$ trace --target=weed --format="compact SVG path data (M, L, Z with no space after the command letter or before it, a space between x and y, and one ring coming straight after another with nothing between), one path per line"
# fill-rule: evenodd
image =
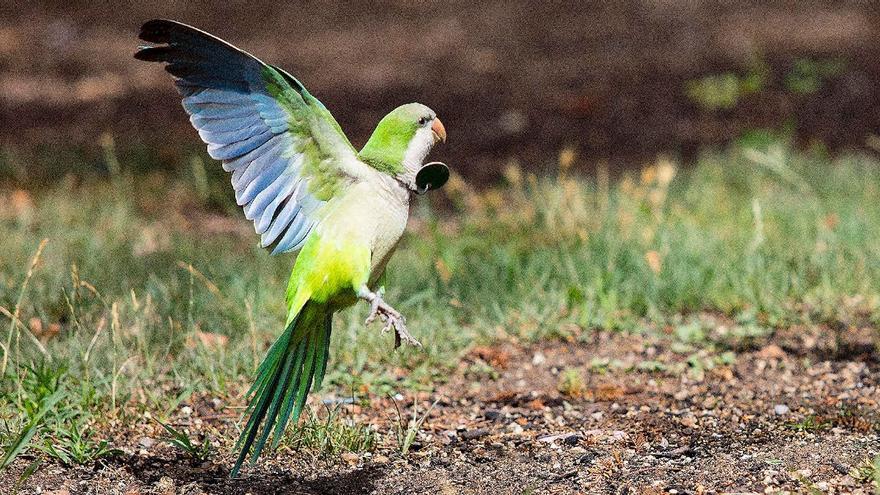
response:
M357 423L351 419L343 417L342 404L337 404L333 407L324 406L326 417L322 418L307 408L304 419L290 429L283 439L284 444L294 449L305 449L323 455L335 455L345 452L370 452L376 447L377 437L375 430L370 426Z
M851 469L849 475L855 480L860 483L870 483L874 486L875 493L880 493L880 454L872 459L870 458L866 458L858 465Z
M791 423L786 425L789 429L800 432L816 432L825 430L831 427L830 423L821 419L814 415L809 415L804 417L801 421Z
M662 362L654 360L646 360L638 362L635 366L635 370L643 372L654 373L658 373L663 372L667 370L667 365Z
M557 390L564 395L575 398L582 397L586 391L586 384L580 370L576 369L565 369L560 374Z
M435 400L423 415L419 416L418 405L418 401L414 399L413 403L411 416L408 421L405 421L396 399L391 396L397 415L397 421L395 433L398 449L402 456L407 456L415 441L418 433L421 427L436 405L440 399Z
M88 426L77 420L73 420L68 425L56 427L44 445L39 447L44 453L66 465L79 465L90 464L96 461L119 454L120 450L110 447L108 440L93 441L91 431Z
M193 442L188 434L184 430L179 430L168 424L160 421L157 418L155 421L165 429L169 436L163 438L164 441L179 449L188 455L193 459L199 461L205 461L210 458L213 452L210 442L206 440L198 443Z
M23 375L5 379L4 384L17 383L16 389L9 389L5 387L0 387L0 397L10 404L16 404L19 412L21 427L18 433L9 435L11 439L0 462L0 469L7 467L19 455L27 449L29 443L38 430L44 427L46 416L52 412L60 401L66 397L66 391L60 382L66 370L53 368L44 364L32 367L28 366L22 368Z
M496 380L500 377L500 373L491 365L480 358L473 363L469 365L465 372L465 377L472 381Z
M2 459L0 459L0 469L8 467L16 457L22 453L26 448L31 439L40 427L43 426L43 419L47 413L51 410L64 395L62 390L56 390L54 393L40 400L38 409L29 419L25 424L18 435L12 440L11 444L6 450Z

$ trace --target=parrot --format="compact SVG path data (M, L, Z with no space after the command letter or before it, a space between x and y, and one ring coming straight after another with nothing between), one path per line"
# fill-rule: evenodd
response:
M285 297L287 312L283 333L273 342L256 372L256 379L245 397L248 402L236 448L240 451L229 476L236 477L250 454L250 464L255 463L272 435L271 449L277 447L289 422L298 420L311 390L319 390L327 368L333 314L362 300L370 306L366 325L380 318L385 332L394 330L395 350L403 342L421 348L421 344L409 333L404 316L384 300L384 286L380 286L388 262L407 226L411 196L440 188L449 179L449 168L441 162L424 163L433 146L446 140L446 129L434 111L419 102L401 105L382 118L360 151L355 149L327 108L292 75L202 30L173 20L153 19L143 24L138 37L149 44L139 47L134 56L138 60L163 63L182 98L183 107L212 159L220 161L224 170L230 173L235 199L260 237L260 246L274 253L296 253Z

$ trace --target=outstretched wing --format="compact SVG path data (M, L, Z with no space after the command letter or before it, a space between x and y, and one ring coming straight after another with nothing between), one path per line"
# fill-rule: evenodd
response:
M246 217L252 221L264 247L274 246L273 254L298 250L318 220L317 213L322 204L332 199L340 188L362 176L366 167L356 158L356 152L329 111L293 77L279 68L270 65L218 38L190 26L169 20L150 20L142 26L139 38L159 46L141 47L134 57L141 60L167 63L165 70L174 76L176 85L183 98L183 105L213 159L222 160L225 171L232 172L231 179L237 203L243 207Z

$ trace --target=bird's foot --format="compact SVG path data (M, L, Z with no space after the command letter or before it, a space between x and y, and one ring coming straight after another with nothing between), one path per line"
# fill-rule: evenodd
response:
M405 318L396 310L385 302L380 295L374 293L372 299L369 300L371 309L370 313L365 322L369 324L379 317L385 324L382 330L384 333L393 329L395 332L395 342L394 349L398 348L402 342L418 347L422 347L421 343L410 334L407 329L405 323Z

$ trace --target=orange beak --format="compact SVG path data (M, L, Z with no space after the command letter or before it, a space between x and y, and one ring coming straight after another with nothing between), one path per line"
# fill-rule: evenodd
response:
M446 137L447 137L444 125L439 118L434 118L431 128L434 134L435 142L438 141L446 142Z

